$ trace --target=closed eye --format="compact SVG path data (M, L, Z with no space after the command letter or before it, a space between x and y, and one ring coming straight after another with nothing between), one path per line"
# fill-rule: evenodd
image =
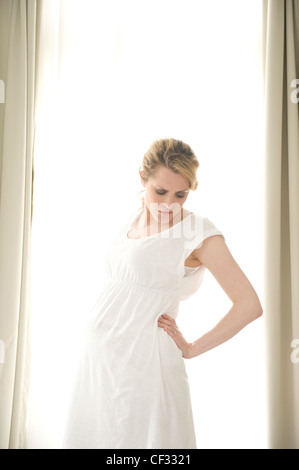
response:
M156 193L160 195L163 195L167 192L163 191L156 189Z
M157 194L161 195L165 195L166 193L166 191L155 189L157 190L155 190ZM185 193L181 194L178 194L177 192L176 197L181 198L183 198L185 195Z

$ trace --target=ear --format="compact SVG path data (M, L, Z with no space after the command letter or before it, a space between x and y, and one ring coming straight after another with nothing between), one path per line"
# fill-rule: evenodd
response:
M144 172L143 170L139 170L140 178L142 185L145 186L145 182L144 177L145 177Z

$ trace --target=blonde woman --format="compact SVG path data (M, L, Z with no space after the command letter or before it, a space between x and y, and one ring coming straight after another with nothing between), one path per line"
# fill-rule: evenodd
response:
M149 449L187 449L196 448L196 441L188 381L184 362L202 354L228 340L248 324L259 317L263 311L258 297L253 287L230 253L222 233L210 220L184 208L190 190L196 190L198 183L195 175L200 164L190 146L181 141L173 139L162 139L154 142L144 156L140 173L141 182L144 187L144 196L142 205L115 237L108 249L106 261L107 283L103 287L91 315L87 338L78 370L64 441L64 448ZM176 319L178 314L180 301L189 297L196 292L200 285L206 268L210 271L233 303L231 309L215 327L202 336L189 342L181 333Z

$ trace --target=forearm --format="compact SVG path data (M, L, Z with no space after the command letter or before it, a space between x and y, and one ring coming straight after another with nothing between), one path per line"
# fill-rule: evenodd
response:
M257 318L262 315L262 309L259 303L243 303L239 304L234 304L227 314L209 331L199 338L190 344L190 354L189 358L195 357L216 347L225 342L234 336L248 324Z

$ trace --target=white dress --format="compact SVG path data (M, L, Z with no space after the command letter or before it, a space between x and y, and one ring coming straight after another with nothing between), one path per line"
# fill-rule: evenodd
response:
M157 326L158 317L164 313L177 318L180 301L188 298L196 292L203 279L205 267L191 268L184 267L184 261L205 238L222 234L209 219L191 213L180 222L168 230L139 239L128 238L127 233L141 215L142 209L137 211L112 241L107 251L106 264L107 281L102 288L92 311L87 331L86 340L78 366L64 438L63 448L126 449L196 449L196 442L188 380L181 352L171 337L161 328Z

